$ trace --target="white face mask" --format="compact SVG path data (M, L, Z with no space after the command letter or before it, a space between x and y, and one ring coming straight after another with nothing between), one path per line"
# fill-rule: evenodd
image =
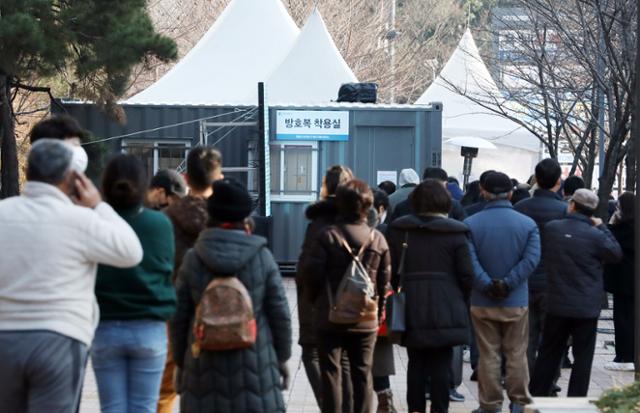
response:
M86 171L88 164L88 156L86 152L82 146L71 145L73 153L71 164L71 168L78 172L84 173Z

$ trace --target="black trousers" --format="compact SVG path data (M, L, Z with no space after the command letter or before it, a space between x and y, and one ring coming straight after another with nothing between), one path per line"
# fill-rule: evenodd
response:
M340 413L342 409L343 392L342 381L342 369L341 362L343 353L346 352L349 362L353 399L353 413L370 413L372 405L372 376L371 372L373 361L373 352L376 339L376 333L344 333L321 331L318 334L318 352L320 360L322 383L322 413Z
M615 332L615 346L616 354L615 361L622 363L630 363L634 362L634 296L618 294L613 294L613 316Z
M303 344L301 357L307 377L319 407L322 407L322 382L320 364L317 346L312 344ZM350 378L350 370L348 358L346 352L344 352L341 361L342 383L342 413L352 413L353 404L352 397L352 386Z
M431 413L447 413L449 406L450 370L453 355L453 351L452 347L439 348L407 349L408 357L407 386L407 403L409 412L426 412L425 383L430 378L430 389Z
M598 319L584 319L561 317L549 314L546 317L542 340L536 361L530 385L531 394L536 397L546 397L551 394L552 386L558 366L564 354L569 336L573 337L573 353L575 358L568 389L567 397L586 397L588 390L596 341Z
M529 371L532 372L534 368L537 355L541 344L547 306L547 298L545 292L529 292L529 341L527 353L529 367Z

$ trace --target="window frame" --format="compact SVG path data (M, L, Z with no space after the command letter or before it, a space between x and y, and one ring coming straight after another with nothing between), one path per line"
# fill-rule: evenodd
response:
M121 153L127 153L127 147L147 145L151 147L153 155L153 163L151 176L153 176L159 171L159 150L162 145L184 145L184 158L182 164L185 163L189 151L192 147L192 138L172 138L168 139L123 139L121 143ZM186 170L186 164L184 168L176 168L180 172Z
M273 191L269 188L272 202L297 202L304 203L316 201L318 196L318 156L319 146L317 141L301 141L275 140L269 142L269 148L270 152L277 151L280 153L280 164L279 191ZM311 148L311 189L308 194L296 194L286 193L284 189L285 181L285 147L292 146ZM272 162L270 157L269 162Z

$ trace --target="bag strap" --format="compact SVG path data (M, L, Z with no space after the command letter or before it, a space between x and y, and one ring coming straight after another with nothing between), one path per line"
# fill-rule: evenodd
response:
M345 237L342 229L339 229L337 234L339 239L340 244L346 249L351 257L356 260L359 261L366 248L372 244L374 240L374 230L372 229L369 236L368 240L362 245L357 255L354 255L353 251ZM327 279L325 283L328 295L330 309L334 304L334 298L331 289L329 280Z
M408 247L408 240L409 232L405 230L405 235L404 240L402 244L402 250L398 270L399 281L397 291L399 293L401 292L403 285L405 268L405 264L406 254Z
M362 245L358 251L357 255L354 255L352 247L349 244L346 238L342 229L340 229L338 234L339 240L341 244L348 252L353 258L359 261L361 258L365 250L373 243L374 239L374 230L372 229L368 238Z

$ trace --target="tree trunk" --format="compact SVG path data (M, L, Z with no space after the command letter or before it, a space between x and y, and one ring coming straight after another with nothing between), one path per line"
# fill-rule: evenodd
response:
M625 159L626 175L626 179L625 190L632 192L635 190L636 184L636 165L635 150L634 146L635 142L633 138L630 143L629 150Z
M19 193L19 168L16 144L10 98L10 85L8 77L4 75L0 75L0 174L0 199L18 195Z

